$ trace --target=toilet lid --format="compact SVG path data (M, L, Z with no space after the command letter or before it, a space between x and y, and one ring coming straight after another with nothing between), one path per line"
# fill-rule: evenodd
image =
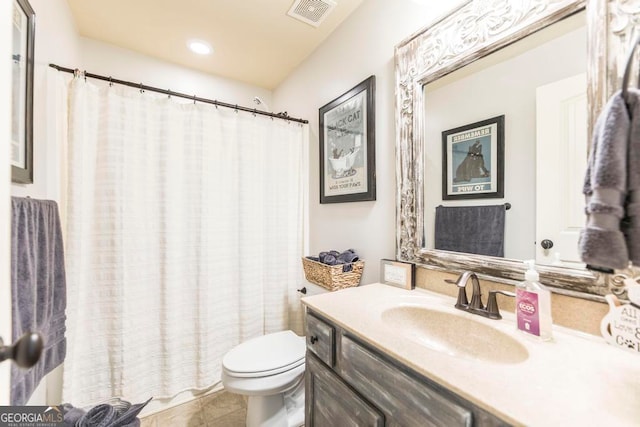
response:
M279 368L298 366L303 361L305 354L305 339L289 330L270 334L255 338L245 342L237 346L228 352L223 358L223 367L229 371L237 373L261 373L267 371L281 370Z

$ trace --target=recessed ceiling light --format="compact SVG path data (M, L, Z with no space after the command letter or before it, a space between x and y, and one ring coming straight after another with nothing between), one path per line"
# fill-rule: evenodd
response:
M207 55L211 53L212 51L212 47L207 43L201 40L188 40L187 45L191 51L197 54L202 55Z

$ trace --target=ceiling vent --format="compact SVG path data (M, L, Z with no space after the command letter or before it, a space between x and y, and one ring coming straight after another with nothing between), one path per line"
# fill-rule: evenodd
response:
M296 0L288 12L287 15L313 26L317 28L333 9L336 5L335 0Z

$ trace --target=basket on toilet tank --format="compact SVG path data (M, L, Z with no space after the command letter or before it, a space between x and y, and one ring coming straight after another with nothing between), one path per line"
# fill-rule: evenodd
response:
M345 288L358 286L361 278L364 266L364 261L358 261L347 264L329 265L303 257L302 260L306 280L331 291L339 290ZM343 271L345 265L351 265L351 271Z

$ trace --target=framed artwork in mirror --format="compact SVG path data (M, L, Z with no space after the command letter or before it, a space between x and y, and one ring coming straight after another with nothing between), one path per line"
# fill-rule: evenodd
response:
M504 198L504 115L448 130L442 133L443 154L442 163L442 200L467 199L496 198Z
M376 200L375 165L375 76L371 76L350 90L319 109L320 181L320 203L334 203Z
M10 157L12 173L12 182L28 184L33 182L33 90L34 56L35 16L34 11L27 0L13 0L12 25L12 97L11 146Z

